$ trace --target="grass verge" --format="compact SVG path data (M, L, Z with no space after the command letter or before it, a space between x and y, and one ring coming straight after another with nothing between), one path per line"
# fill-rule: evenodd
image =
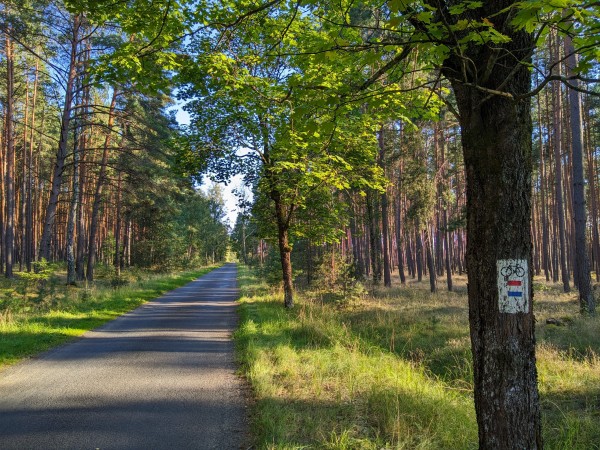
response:
M298 294L297 307L291 311L283 309L281 295L253 277L247 268L239 267L241 325L235 336L243 370L253 388L256 400L252 422L256 447L262 449L462 449L477 448L477 433L472 396L472 377L466 292L459 288L457 292L429 294L425 284L379 291L363 301L340 307ZM544 440L548 449L595 449L600 448L600 340L600 323L597 318L585 319L577 317L577 303L551 290L536 294L539 381L543 412ZM562 317L566 326L546 325L545 318Z
M161 275L146 273L138 273L134 282L116 288L101 280L85 287L68 287L55 280L44 285L44 301L42 305L20 308L8 314L8 309L0 321L0 369L65 342L105 323L171 290L184 285L215 268L216 266L166 275ZM5 298L15 294L14 282L4 281L1 287ZM22 295L39 295L39 287L37 294L23 291Z

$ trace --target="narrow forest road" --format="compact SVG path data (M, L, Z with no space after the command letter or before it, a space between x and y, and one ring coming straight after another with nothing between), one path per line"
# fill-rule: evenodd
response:
M81 339L0 373L0 449L241 449L246 440L246 415L242 381L235 375L234 348L230 336L236 325L235 301L238 293L236 285L236 265L228 264L125 315L94 331L86 333Z

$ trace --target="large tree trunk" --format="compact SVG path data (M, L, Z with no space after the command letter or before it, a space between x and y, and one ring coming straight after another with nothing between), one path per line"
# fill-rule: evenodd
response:
M580 94L574 88L569 91L570 109L570 119L572 134L572 171L573 205L575 236L575 277L579 291L580 308L582 313L593 314L595 310L595 302L592 291L589 262L587 252L586 234L587 220L584 189L583 150L583 132ZM577 64L577 60L571 39L567 38L565 42L565 49L568 56L567 62L568 76L573 76L573 71ZM579 80L573 79L574 86L578 88Z
M469 18L490 17L502 33L509 34L510 42L502 45L468 47L461 57L451 56L446 62L443 73L452 80L460 117L467 186L467 262L470 329L474 369L474 395L479 434L479 449L542 449L541 425L535 354L534 317L532 307L532 254L531 231L532 125L529 99L513 99L484 90L501 91L513 96L525 95L530 89L530 73L528 67L535 41L527 32L511 30L510 18L499 12L511 4L507 2L494 1L484 3L482 8L465 14ZM474 64L463 72L464 58L469 58Z
M471 335L474 364L475 400L479 428L480 448L532 449L541 448L541 439L535 355L534 320L532 308L532 273L526 269L531 267L531 240L530 231L531 197L531 125L529 103L524 101L516 105L506 99L492 98L481 104L482 94L458 85L455 89L461 110L462 135L467 177L467 264ZM520 285L521 305L504 304L500 293L510 281ZM522 276L504 279L498 267L510 261L520 264L524 271Z
M50 197L46 210L44 221L39 253L40 258L50 259L52 230L55 222L56 213L67 153L67 148L69 128L72 108L74 82L77 74L76 66L77 58L77 51L79 39L79 32L81 21L81 17L79 14L74 16L72 34L70 43L71 45L69 69L65 94L65 98L62 115L60 136L53 175Z

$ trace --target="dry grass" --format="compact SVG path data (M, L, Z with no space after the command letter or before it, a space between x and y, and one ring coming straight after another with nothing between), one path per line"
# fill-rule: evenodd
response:
M320 295L303 295L294 311L284 311L280 294L259 283L247 271L241 270L243 320L237 338L245 371L255 390L257 401L254 424L259 448L298 448L379 449L383 448L464 449L478 447L472 396L472 377L465 279L455 278L456 292L430 293L426 282L376 289L365 299L345 305L323 303ZM536 279L535 309L537 322L539 378L542 401L546 449L600 449L599 411L600 407L600 321L596 318L580 319L575 294L561 295L558 286L539 284ZM547 317L561 318L565 326L546 325Z

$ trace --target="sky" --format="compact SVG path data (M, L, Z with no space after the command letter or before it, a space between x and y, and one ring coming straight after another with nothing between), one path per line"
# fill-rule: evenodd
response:
M218 183L223 187L223 195L225 202L225 206L227 213L227 220L231 229L232 229L235 224L238 213L237 200L233 192L235 188L240 189L243 185L241 176L235 176L227 186L222 183ZM178 104L175 108L177 121L181 125L186 125L190 123L190 118L188 113L182 109L183 104ZM205 194L212 183L207 177L203 177L203 182L200 188Z

